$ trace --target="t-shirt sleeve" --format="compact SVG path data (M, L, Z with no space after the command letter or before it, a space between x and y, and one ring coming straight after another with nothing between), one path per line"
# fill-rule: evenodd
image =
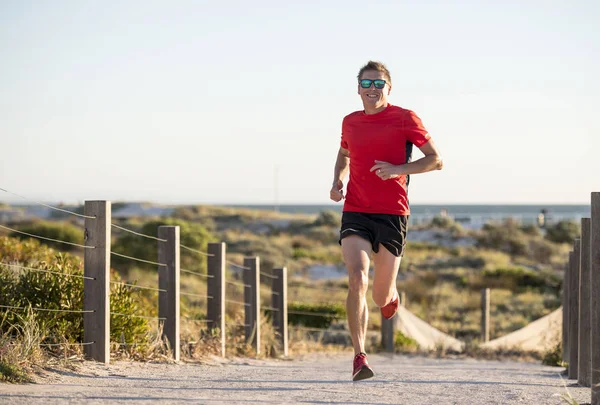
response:
M430 137L427 130L424 127L420 118L412 111L408 111L404 121L404 128L406 135L407 139L416 146L420 147L429 141Z
M345 149L348 149L348 143L346 137L347 133L346 120L344 117L342 124L342 129L340 146Z

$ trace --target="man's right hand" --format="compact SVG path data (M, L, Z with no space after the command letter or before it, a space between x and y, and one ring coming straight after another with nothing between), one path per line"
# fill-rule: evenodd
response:
M333 185L330 192L330 199L336 202L338 202L344 199L343 188L343 183L341 180L337 180Z

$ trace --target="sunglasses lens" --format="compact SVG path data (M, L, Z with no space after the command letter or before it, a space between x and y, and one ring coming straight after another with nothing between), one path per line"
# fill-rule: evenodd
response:
M376 80L372 83L374 83L375 88L379 89L383 89L385 87L386 81L384 80Z
M360 84L362 88L370 88L373 81L372 80L364 79L362 80L361 80Z

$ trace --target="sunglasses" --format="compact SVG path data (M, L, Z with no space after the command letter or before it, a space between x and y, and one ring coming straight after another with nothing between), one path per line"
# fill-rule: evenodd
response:
M384 88L386 84L386 80L379 79L373 80L367 79L363 79L361 80L360 81L360 86L363 88L370 88L372 84L373 84L376 89L382 89Z

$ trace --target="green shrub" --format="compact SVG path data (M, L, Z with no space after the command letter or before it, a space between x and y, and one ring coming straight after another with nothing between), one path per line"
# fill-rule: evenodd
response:
M394 338L394 346L396 350L401 351L410 351L418 348L418 343L412 338L405 336L401 331L396 331Z
M332 322L345 318L346 314L345 307L340 304L309 304L293 302L288 304L288 324L295 325L301 325L313 328L328 328ZM303 312L296 314L292 312Z
M550 366L559 366L561 367L565 364L562 360L562 342L557 342L553 347L543 354L542 364Z
M507 220L500 224L488 224L484 225L481 231L475 237L478 247L499 250L514 256L523 256L528 254L528 249L527 241L516 222L512 220Z
M457 225L454 220L450 217L436 215L431 221L430 226L434 228L448 229L453 227Z
M553 273L531 270L520 267L512 267L510 268L500 268L484 270L482 274L484 279L484 283L490 288L496 288L512 290L531 288L542 292L549 291L557 295L561 286L561 280L559 276Z
M8 266L0 266L0 305L8 306L81 311L83 307L83 266L79 259L67 253L58 253L34 240L22 242L12 238L2 237L0 241L0 257L4 263L19 264L20 266L55 272L59 274L26 270ZM46 336L45 343L54 343L66 340L70 342L81 342L83 338L83 313L35 311L35 320ZM131 287L112 284L110 295L110 311L127 315L146 315L147 308L139 308L142 301L137 298L138 292ZM147 331L147 323L146 319L111 315L111 340L121 341L122 333L128 342L143 342ZM0 333L6 333L9 325L18 325L25 319L20 316L22 310L0 308L0 316L7 321L0 326ZM121 281L117 273L111 271L111 281Z
M57 222L37 221L30 224L20 226L16 229L20 231L47 238L60 240L71 243L84 244L84 230L66 222ZM58 250L65 251L69 251L74 249L77 247L56 242L48 241L43 239L33 238L40 242ZM23 240L32 238L30 237L13 231L9 236Z
M572 243L575 238L579 237L581 231L579 223L572 221L564 220L560 221L554 225L548 227L546 233L546 239L552 242L559 243Z
M341 224L341 215L337 212L330 210L326 210L321 212L316 220L315 219L314 225L318 226L339 227Z

